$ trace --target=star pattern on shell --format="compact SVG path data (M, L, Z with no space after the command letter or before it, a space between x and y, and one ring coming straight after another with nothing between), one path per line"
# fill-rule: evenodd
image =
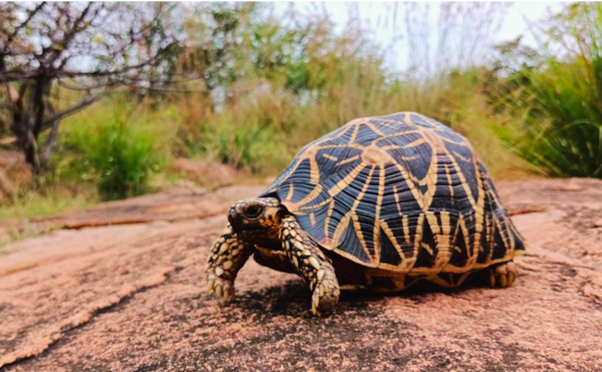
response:
M464 137L437 121L416 113L406 112L386 116L357 119L304 147L289 166L262 196L275 196L297 219L304 230L324 248L364 266L413 275L457 274L475 270L512 259L517 251L525 250L521 238L501 205L493 184L484 166L476 157L470 144Z

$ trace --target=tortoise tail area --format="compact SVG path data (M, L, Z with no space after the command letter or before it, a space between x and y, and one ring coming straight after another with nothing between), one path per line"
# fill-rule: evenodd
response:
M490 207L490 212L497 220L499 224L495 229L494 238L494 245L498 247L505 247L505 251L512 250L512 257L522 256L526 249L525 240L517 230L508 213L501 203L500 197L486 168L480 160L478 164L482 179L487 201L486 205ZM496 252L500 254L503 252Z
M514 257L520 256L525 254L526 246L524 240L521 235L516 232L513 231L514 247ZM515 230L515 226L512 226L514 231Z

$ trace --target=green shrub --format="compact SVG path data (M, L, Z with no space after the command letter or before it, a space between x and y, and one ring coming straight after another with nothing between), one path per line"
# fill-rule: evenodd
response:
M277 125L264 115L261 111L264 107L246 106L241 105L234 110L229 110L214 115L208 120L201 123L197 129L196 140L189 144L189 155L207 157L225 164L229 164L240 170L245 170L255 173L266 174L272 172L285 165L289 155L284 146L283 136Z
M150 190L150 180L152 175L162 170L169 156L167 143L173 136L170 132L169 120L153 112L142 110L126 103L118 103L114 98L109 105L100 106L94 111L69 123L65 147L75 152L68 171L74 173L84 180L90 180L96 183L100 195L103 200L120 199L142 194Z
M523 61L510 77L510 91L503 101L514 119L505 127L500 128L498 135L537 170L554 177L602 177L602 5L598 3L579 3L567 6L563 12L552 18L541 38L546 42L540 46L543 51L523 50ZM510 49L511 54L517 55L517 49Z

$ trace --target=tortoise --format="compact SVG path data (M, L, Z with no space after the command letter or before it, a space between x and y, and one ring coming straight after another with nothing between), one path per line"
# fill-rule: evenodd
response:
M403 112L385 116L356 119L304 147L279 177L259 197L236 202L228 212L229 223L211 249L206 270L207 289L228 302L233 296L235 276L251 255L260 264L276 270L299 274L312 290L312 313L325 316L335 309L341 290L364 290L378 292L398 292L420 281L444 287L457 287L471 274L484 269L492 287L508 287L514 282L518 271L512 259L526 250L523 241L502 204L486 168L477 158L468 140L445 125L418 113Z

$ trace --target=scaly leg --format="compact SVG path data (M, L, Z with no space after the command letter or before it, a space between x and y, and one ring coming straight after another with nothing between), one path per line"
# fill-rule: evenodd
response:
M318 246L300 226L294 216L287 216L282 221L280 232L280 236L282 244L288 258L294 267L296 271L309 285L312 292L312 313L319 316L327 315L333 311L338 301L340 292L338 283L333 266Z
M511 261L488 267L490 283L491 287L495 287L504 288L511 286L514 282L518 273L517 267L515 263Z
M206 275L207 287L210 292L214 292L218 298L222 298L226 301L231 300L234 295L234 281L239 270L243 267L247 260L254 250L253 245L240 241L229 225L228 225L214 244L211 250L206 267Z

